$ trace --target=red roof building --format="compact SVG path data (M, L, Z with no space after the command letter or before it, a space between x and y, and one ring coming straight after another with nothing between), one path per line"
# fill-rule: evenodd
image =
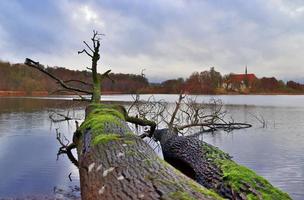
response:
M246 74L230 74L228 79L225 81L224 82L223 87L228 90L239 91L245 90L247 88L251 88L254 82L257 78L255 75L256 74L250 74L244 73ZM244 71L247 72L247 71L248 70Z
M258 78L254 75L256 74L231 74L230 77L230 82L235 83L239 83L243 82L248 81L249 86L250 85L254 82L253 81L257 79Z

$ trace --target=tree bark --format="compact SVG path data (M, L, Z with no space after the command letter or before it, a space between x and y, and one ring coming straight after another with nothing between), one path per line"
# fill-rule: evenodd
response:
M80 177L81 193L82 199L119 199L124 200L143 199L147 200L152 199L200 199L204 200L215 199L223 199L215 193L198 184L175 169L157 156L153 149L141 139L133 134L126 123L124 117L117 106L111 105L92 104L86 110L86 118L78 130L78 134L74 140L77 146L78 159Z
M168 129L164 129L160 130L156 130L154 134L155 139L160 142L163 152L164 159L173 166L197 182L209 189L211 189L223 197L228 199L239 200L255 199L259 200L268 199L274 199L289 200L291 199L288 194L283 192L271 185L268 181L251 170L234 162L228 154L213 146L208 144L193 136L179 136Z

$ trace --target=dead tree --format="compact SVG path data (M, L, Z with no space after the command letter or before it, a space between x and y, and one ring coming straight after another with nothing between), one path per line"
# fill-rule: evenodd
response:
M27 58L25 64L40 71L53 79L65 90L74 92L80 96L83 94L87 94L91 95L90 104L86 109L86 117L84 122L79 126L70 142L63 142L61 135L58 132L57 137L62 146L57 154L66 154L75 165L79 168L81 192L82 199L131 199L207 199L222 199L218 194L198 184L175 169L157 156L151 147L145 143L142 139L133 134L126 123L129 122L144 126L146 125L150 126L149 136L153 134L156 126L155 122L145 119L129 116L124 107L119 105L107 105L100 103L100 79L108 76L109 70L102 75L98 75L97 70L97 63L100 58L99 52L100 44L100 34L94 30L92 39L93 47L90 47L85 41L84 43L88 49L84 49L77 53L84 53L92 58L92 68L88 68L92 71L92 83L90 91L70 86L71 82L82 82L77 80L68 80L64 81L50 73L39 63ZM72 155L72 149L77 149L78 160Z
M94 47L90 47L84 40L83 42L86 46L88 49L88 50L84 48L82 51L78 51L78 54L84 53L89 56L92 60L92 64L91 68L87 68L92 71L92 74L93 88L91 101L95 103L99 103L100 101L100 94L101 96L100 87L100 80L98 76L97 69L97 64L100 58L99 50L100 46L100 36L104 35L103 34L99 34L97 31L93 31L93 37L91 38L93 46ZM109 73L110 71L107 71L104 75L110 74Z
M92 61L91 68L86 68L91 71L92 79L92 84L79 80L72 79L70 80L63 80L47 71L43 65L28 58L26 58L25 63L26 65L37 69L51 78L58 84L63 88L58 90L56 91L67 91L72 92L76 94L83 100L87 100L80 94L86 94L91 96L90 102L98 103L100 102L101 88L101 84L102 79L107 78L111 79L113 81L108 74L112 71L108 70L104 73L100 75L97 72L97 65L100 58L100 52L99 54L100 44L100 37L104 34L100 34L96 31L93 31L93 37L91 38L92 44L92 48L86 41L82 41L88 49L84 48L85 49L78 51L78 55L84 53L91 58ZM71 86L72 82L76 82L89 87L91 89L87 90L80 88Z
M127 112L137 116L142 119L155 122L159 129L165 128L176 134L188 135L199 130L201 133L213 131L222 130L229 132L236 129L250 128L253 125L246 123L235 122L232 118L227 118L227 111L223 109L223 103L217 99L212 99L207 103L201 102L197 102L195 98L191 98L181 93L178 98L178 99L173 105L163 100L157 100L152 96L145 101L140 100L140 96L138 95L134 96L134 100ZM150 135L145 135L143 136L153 137L153 132L149 132Z
M194 135L184 136L187 133L191 132L189 129L196 127L200 128L202 132L222 130L229 132L235 129L250 128L252 125L245 123L238 123L231 119L227 121L226 112L223 108L221 101L213 99L207 104L197 103L195 99L187 99L186 95L180 94L178 100L173 107L168 103L161 101L156 101L152 97L145 101L140 101L138 94L128 110L130 113L134 113L146 120L153 120L157 122L158 128L152 133L147 133L140 136L145 137L152 137L155 141L159 142L162 150L163 156L166 161L192 179L199 183L203 186L216 192L221 196L228 199L245 200L252 198L255 199L291 199L287 194L272 186L268 181L261 177L251 170L234 162L229 155L223 152L217 148L202 141Z

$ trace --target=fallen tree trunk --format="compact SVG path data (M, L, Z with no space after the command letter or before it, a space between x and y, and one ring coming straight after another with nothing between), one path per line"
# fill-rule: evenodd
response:
M172 199L176 200L181 199L223 199L214 192L198 184L175 169L157 156L150 146L146 144L143 140L135 136L130 130L125 121L124 115L119 106L96 104L92 104L86 108L86 119L78 129L75 134L73 140L77 147L81 192L82 199L119 199L126 200L131 199Z
M216 192L224 198L240 200L253 199L263 200L264 199L272 199L281 200L291 199L288 194L281 191L273 186L266 180L251 170L234 162L228 154L211 145L208 144L200 140L196 137L190 136L187 137L179 136L168 129L163 129L161 130L156 130L154 134L155 139L160 142L165 160L173 166L191 178L207 188Z

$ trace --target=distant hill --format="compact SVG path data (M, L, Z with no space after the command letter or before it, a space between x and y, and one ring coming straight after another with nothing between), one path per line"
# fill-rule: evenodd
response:
M58 91L58 85L54 81L44 74L23 64L12 64L5 62L0 62L0 91L24 91L28 94L30 94L34 91L46 91L51 94L52 92L61 93L63 92ZM133 74L111 73L110 76L115 82L111 80L107 79L102 82L102 91L106 92L119 93L134 93L134 92L149 86L148 80L142 76ZM73 80L77 79L89 83L91 82L91 76L89 71L82 71L70 70L65 68L59 67L49 67L45 69L55 75L59 77L63 80ZM79 83L72 82L69 84L76 85L79 87L86 87Z
M103 80L101 86L103 93L113 94L120 93L155 93L176 94L182 91L191 94L267 94L304 94L304 85L295 81L287 81L286 83L273 77L268 77L258 78L253 75L247 74L240 75L230 74L222 76L220 72L217 72L213 67L212 69L199 72L194 72L186 79L180 78L167 80L160 83L150 83L144 76L133 74L113 73L109 74L112 80L108 79ZM11 95L15 96L34 95L67 94L65 91L59 90L58 86L54 81L44 74L23 64L12 64L0 61L0 96L4 96ZM49 67L45 69L63 80L80 80L87 83L91 83L91 76L89 71L84 71L72 70L61 67ZM69 84L75 86L84 88L89 87L80 83L71 81Z

